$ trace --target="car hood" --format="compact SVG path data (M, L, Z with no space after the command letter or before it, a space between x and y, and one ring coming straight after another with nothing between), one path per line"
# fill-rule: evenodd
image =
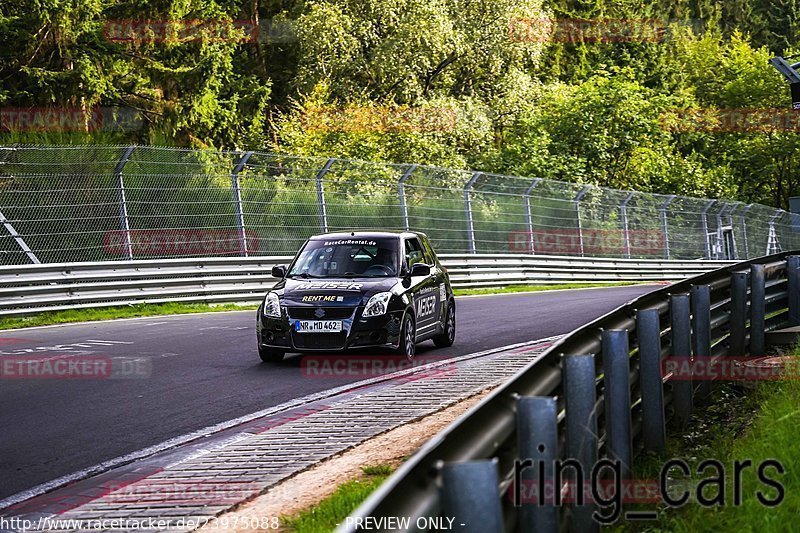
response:
M274 288L278 291L282 289L284 302L288 304L305 305L348 306L359 305L374 294L391 290L398 282L398 278L336 278L314 279L285 279Z

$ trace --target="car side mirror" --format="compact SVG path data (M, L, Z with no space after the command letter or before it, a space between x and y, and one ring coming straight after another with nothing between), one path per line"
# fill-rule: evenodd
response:
M431 272L431 268L427 265L422 263L415 263L411 268L409 274L410 277L416 277L429 276Z
M273 277L280 278L284 278L286 275L286 266L284 265L276 265L278 266L273 266L271 270L271 274Z

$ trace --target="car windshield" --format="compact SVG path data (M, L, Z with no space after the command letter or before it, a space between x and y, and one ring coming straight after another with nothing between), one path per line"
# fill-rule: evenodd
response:
M288 275L290 277L326 278L337 277L392 277L397 275L399 239L375 239L355 237L351 239L321 240L312 240L307 243L295 262Z

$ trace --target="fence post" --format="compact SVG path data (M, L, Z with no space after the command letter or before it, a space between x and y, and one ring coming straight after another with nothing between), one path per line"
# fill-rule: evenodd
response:
M631 405L629 380L630 370L628 332L624 330L603 330L602 335L602 353L604 376L604 396L606 431L608 438L608 455L610 459L620 461L621 467L622 479L630 479L632 475Z
M540 497L537 502L522 500L520 512L520 525L523 531L534 531L559 533L559 509L554 501L548 501L550 494L554 494L554 471L555 462L558 458L557 410L556 399L552 397L522 397L517 400L517 434L519 457L522 461L533 460L532 466L523 470L519 479L520 485L535 484L536 490L523 491L523 486L515 487L522 494L535 494ZM544 486L538 484L543 480Z
M458 525L458 531L468 533L500 533L504 531L499 492L499 485L496 460L479 460L445 464L442 470L442 487L441 498L443 515L454 519L453 523Z
M476 181L483 172L474 172L464 187L464 193L468 239L469 253L475 254L476 250L474 229L471 203L470 190Z
M562 357L563 383L566 418L566 458L577 460L583 474L580 478L587 479L598 460L598 441L596 387L595 378L596 374L594 354L572 355ZM572 514L571 530L583 532L599 532L599 524L591 517L596 507L590 503L583 505L573 505ZM581 492L584 487L578 486L575 492Z
M622 219L622 237L625 243L625 257L630 260L631 257L631 237L628 233L628 202L630 202L633 197L634 193L631 192L619 205L620 218Z
M765 266L762 264L751 265L750 276L750 283L751 287L750 298L750 355L761 356L765 355L765 287L766 283L765 276Z
M716 249L714 253L714 259L721 260L721 252L724 248L724 239L722 227L723 227L723 217L728 208L732 205L727 202L722 202L722 208L718 212L716 217L717 221L716 246ZM726 260L731 258L725 257Z
M729 345L729 355L733 357L740 357L745 355L746 351L746 341L747 299L748 272L734 272L731 276L731 307L730 322Z
M231 186L236 212L238 234L240 245L240 251L241 255L246 257L249 255L244 217L239 178L239 174L246 164L254 152L250 151L242 154L235 165L231 175Z
M642 430L644 446L647 451L655 452L661 454L665 453L665 417L661 363L660 318L658 310L654 309L637 310L636 327L640 369L640 375L639 380L642 398Z
M319 222L321 232L326 233L328 232L328 227L327 210L325 200L323 179L336 160L335 158L329 158L321 170L317 174L315 178L318 204Z
M708 363L710 356L710 347L711 343L710 334L710 287L707 285L700 285L691 287L691 315L693 350L693 356L697 359L703 359L705 364L700 368L708 368ZM698 385L697 392L697 396L699 400L705 400L711 395L712 389L712 384L708 376L704 376Z
M133 259L133 252L131 240L131 233L128 214L125 187L123 175L123 170L136 147L134 146L128 146L124 151L114 170L114 174L117 184L119 199L119 209L120 227L123 234L125 251L127 259Z
M680 365L687 363L691 369L691 335L689 294L684 294L670 295L670 316L672 345L671 350L671 357ZM685 424L690 418L693 408L693 383L691 375L684 375L677 379L673 379L673 401L676 421L680 425Z
M787 277L788 307L789 319L789 326L795 326L800 325L800 256L793 255L786 258Z
M586 193L590 190L591 186L585 186L581 191L577 193L573 200L574 207L575 207L577 227L579 240L579 244L580 256L583 257L584 255L584 244L582 222L580 212L580 204L581 200Z
M784 211L779 208L769 221L768 226L768 234L766 251L766 255L771 255L775 253L779 253L781 249L780 243L775 230L775 221Z
M706 205L703 210L701 216L701 225L705 241L706 253L705 258L711 260L711 246L709 234L708 229L708 219L707 214L710 209L717 200L710 200Z
M742 260L739 252L739 247L737 243L736 234L734 226L734 215L739 206L744 205L739 202L731 203L731 209L728 215L728 219L731 230L732 242L731 241L733 255L733 259L738 260Z
M403 223L405 230L409 231L410 229L406 198L404 182L408 179L418 166L417 164L413 164L406 168L406 169L398 181L398 193L400 204Z
M746 216L754 204L753 203L747 205L740 215L740 222L742 230L744 259L749 259L749 255L747 235L747 229Z
M669 237L668 232L667 215L666 215L668 206L676 199L676 195L670 195L660 207L659 209L663 236L664 240L664 259L669 260L670 256Z
M531 192L539 185L542 179L536 177L524 193L525 207L525 215L528 232L530 253L534 255L535 249L533 232L532 213L530 199Z

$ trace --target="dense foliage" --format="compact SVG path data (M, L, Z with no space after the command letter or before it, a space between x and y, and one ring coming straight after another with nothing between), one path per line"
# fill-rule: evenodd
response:
M288 153L430 164L550 178L656 192L728 197L786 207L787 197L800 193L798 117L786 112L790 127L728 128L732 110L789 109L789 87L767 62L773 54L789 55L800 40L800 0L665 1L485 0L289 0L283 2L203 0L17 0L0 5L0 142L110 142L269 150ZM75 121L69 110L80 110L86 118ZM43 118L47 109L58 110L50 122ZM720 109L717 115L691 111Z

